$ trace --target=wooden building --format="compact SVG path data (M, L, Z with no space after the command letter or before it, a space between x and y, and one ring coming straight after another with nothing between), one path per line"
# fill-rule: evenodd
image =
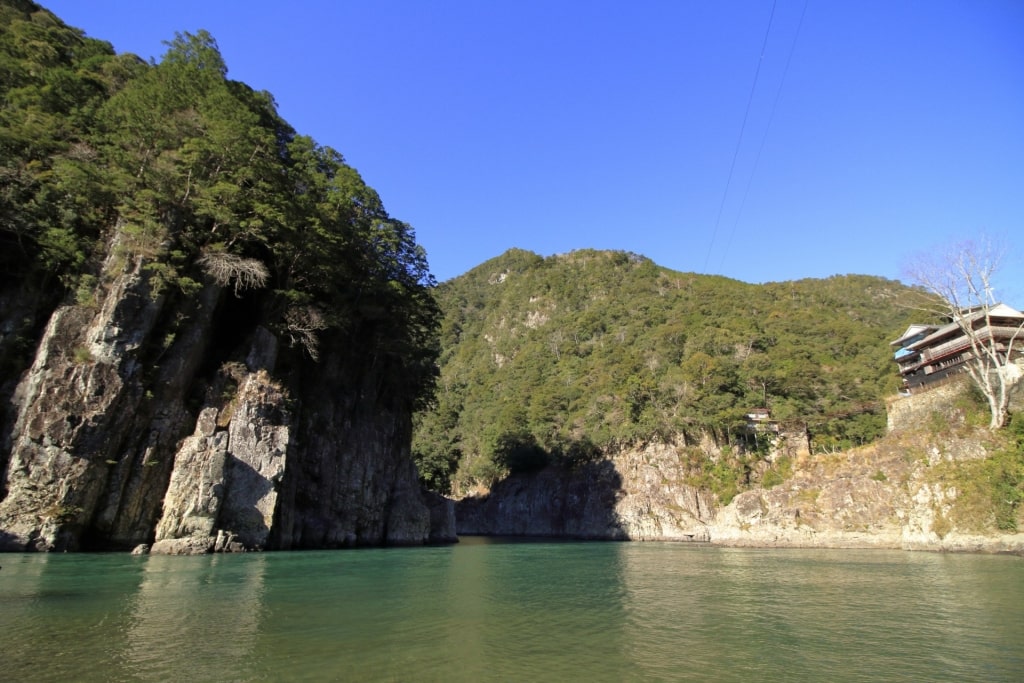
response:
M1024 356L1024 314L1004 304L961 310L961 322L953 322L943 325L914 324L899 338L890 343L896 350L894 356L906 389L911 390L964 370L963 364L975 356L966 328L973 330L976 342L996 351L1003 363Z

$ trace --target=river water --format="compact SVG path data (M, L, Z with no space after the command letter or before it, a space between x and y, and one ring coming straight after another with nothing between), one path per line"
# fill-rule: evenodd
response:
M0 681L814 681L1024 681L1024 559L1019 557L846 550L755 550L658 543L499 542L470 538L457 545L441 547L178 557L133 557L126 554L0 555Z

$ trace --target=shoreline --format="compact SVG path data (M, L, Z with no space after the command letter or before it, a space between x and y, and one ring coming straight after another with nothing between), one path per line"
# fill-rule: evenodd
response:
M802 532L799 538L780 531L773 539L759 539L744 535L699 539L674 536L646 536L633 538L615 537L469 533L459 535L459 543L465 538L506 539L510 542L556 542L560 541L650 543L675 543L687 545L755 549L888 550L923 552L1005 555L1024 556L1024 533L991 536L951 533L940 539L934 540L903 538L888 534L867 534L863 532Z

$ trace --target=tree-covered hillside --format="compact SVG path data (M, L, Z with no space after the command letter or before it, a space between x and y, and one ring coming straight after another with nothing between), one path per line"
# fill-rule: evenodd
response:
M694 440L710 434L721 444L735 444L751 408L767 407L783 425L807 426L814 448L845 446L871 441L885 431L883 397L897 389L897 379L888 343L903 330L913 315L896 304L905 287L900 283L870 276L837 276L827 279L753 285L721 277L674 272L632 253L583 250L546 259L526 251L512 250L436 288L443 315L439 383L434 407L420 415L414 445L426 483L444 490L452 483L489 482L508 469L535 467L553 459L574 462L612 446L683 435Z
M65 298L89 306L125 260L143 258L156 297L167 297L171 310L212 282L228 288L234 297L219 318L230 328L234 315L271 329L300 355L316 359L325 347L364 350L397 401L416 401L433 383L437 316L426 259L409 226L388 215L379 198L337 152L295 132L278 114L272 96L227 78L228 70L213 38L205 32L178 34L159 63L149 64L132 55L116 55L108 43L92 39L28 0L0 0L0 292L0 315L6 327L0 337L0 384L8 389L29 360L36 339L52 308ZM182 320L165 320L165 339L172 340Z

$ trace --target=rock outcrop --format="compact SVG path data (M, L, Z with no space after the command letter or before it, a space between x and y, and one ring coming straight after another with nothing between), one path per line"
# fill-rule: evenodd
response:
M192 301L187 312L192 322L166 351L167 362L156 368L147 368L142 359L158 325L165 298L151 290L143 259L133 259L120 268L98 305L61 305L53 313L41 337L34 360L15 391L16 418L4 442L12 444L4 479L5 497L0 503L0 547L8 549L75 550L101 537L116 545L132 546L146 541L157 515L170 464L168 457L188 419L183 400L202 355L209 332L203 321L216 294L208 290ZM109 253L119 251L118 244L112 244Z
M156 284L144 258L111 243L104 282L93 302L57 305L40 335L34 357L13 391L3 442L6 460L0 493L0 550L128 549L152 543L151 553L175 553L419 543L454 539L452 504L423 496L410 455L411 411L381 391L378 380L358 350L342 348L316 363L289 349L283 371L274 369L282 355L275 335L259 325L258 305L210 283L192 297L169 296Z
M920 434L910 438L887 440L840 454L815 456L800 464L791 478L774 488L745 491L718 512L708 529L712 541L721 545L767 547L886 548L916 550L975 551L1024 553L1024 533L980 533L957 528L951 521L951 512L961 491L929 474L932 468L943 463L962 463L987 457L985 446L968 437L941 444Z
M4 108L3 157L0 162L0 550L144 549L155 553L425 542L453 535L443 503L422 494L410 455L411 411L429 396L435 373L439 319L430 267L410 225L389 215L379 196L337 152L298 132L281 117L271 96L227 77L228 67L208 32L177 34L160 61L148 63L92 38L30 1L3 2L0 18L3 99L17 90L21 105Z
M584 464L572 469L548 468L539 472L514 475L502 481L486 496L465 498L456 504L457 528L460 534L541 536L620 540L708 540L707 522L714 516L713 496L686 483L687 468L674 445L653 444L642 449L622 451L613 458Z
M218 409L209 407L201 411L194 434L185 439L177 454L151 552L171 554L267 547L277 505L279 484L284 475L291 429L290 415L284 407L285 395L264 370L245 376L230 404L225 427L218 427Z

